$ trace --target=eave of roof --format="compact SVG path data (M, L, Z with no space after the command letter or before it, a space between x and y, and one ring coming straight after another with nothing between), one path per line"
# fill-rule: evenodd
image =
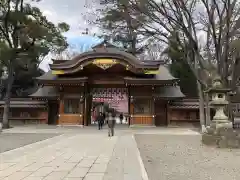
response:
M34 93L30 95L29 96L29 97L38 98L52 98L56 99L55 98L59 97L59 94L56 88L54 87L48 86L44 86L42 87L41 87Z
M163 87L156 89L158 90L154 93L154 97L160 98L173 99L180 98L184 98L185 96L181 91L181 90L179 86L163 86Z
M45 83L43 82L48 83L54 84L65 83L77 83L86 82L88 79L88 77L78 77L70 78L62 77L58 77L58 75L53 74L52 71L48 71L48 72L41 76L36 78L40 83Z
M124 78L127 83L134 84L159 84L172 83L178 81L179 79L172 76L167 67L163 66L159 66L157 75L156 73L153 78L140 78L130 77L126 77Z
M10 108L42 108L46 107L46 102L44 101L39 101L33 100L26 98L22 99L18 98L20 99L11 99L10 104ZM5 104L5 102L4 101L0 101L0 108L3 108Z
M181 99L183 100L174 101L170 103L170 108L175 109L199 109L199 99ZM213 108L211 105L210 108Z
M160 80L148 78L137 78L125 77L124 79L127 84L138 85L160 85L171 84L169 85L174 84L172 83L176 80Z

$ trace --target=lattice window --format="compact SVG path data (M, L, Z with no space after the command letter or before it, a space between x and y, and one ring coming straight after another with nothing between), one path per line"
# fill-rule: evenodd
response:
M133 101L134 109L133 108L134 114L151 114L151 99L137 99L139 98L136 99Z
M21 112L20 115L20 117L31 117L31 116L29 112Z
M186 120L190 120L191 118L191 113L190 112L186 112L185 117Z
M64 102L64 113L69 114L77 114L81 112L80 109L80 99L65 99Z

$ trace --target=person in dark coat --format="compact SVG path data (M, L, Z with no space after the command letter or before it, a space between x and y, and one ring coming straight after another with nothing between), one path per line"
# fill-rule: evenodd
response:
M121 113L119 117L120 121L121 125L122 124L123 118L123 114Z
M99 130L103 128L102 127L104 123L104 117L102 113L100 112L97 118L98 124L98 128Z
M106 113L104 111L103 116L103 120L104 118L103 125L105 123L106 119Z

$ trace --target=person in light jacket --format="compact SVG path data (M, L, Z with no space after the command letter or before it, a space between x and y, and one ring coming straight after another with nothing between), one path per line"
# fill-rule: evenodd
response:
M114 136L114 129L116 121L115 118L111 112L109 113L108 114L107 120L108 128L108 136L111 137L109 136Z

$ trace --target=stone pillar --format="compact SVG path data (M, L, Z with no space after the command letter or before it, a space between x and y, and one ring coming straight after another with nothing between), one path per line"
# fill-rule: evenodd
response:
M206 126L210 126L211 122L211 118L210 120L211 116L211 113L209 103L209 95L207 92L205 96L206 98Z

